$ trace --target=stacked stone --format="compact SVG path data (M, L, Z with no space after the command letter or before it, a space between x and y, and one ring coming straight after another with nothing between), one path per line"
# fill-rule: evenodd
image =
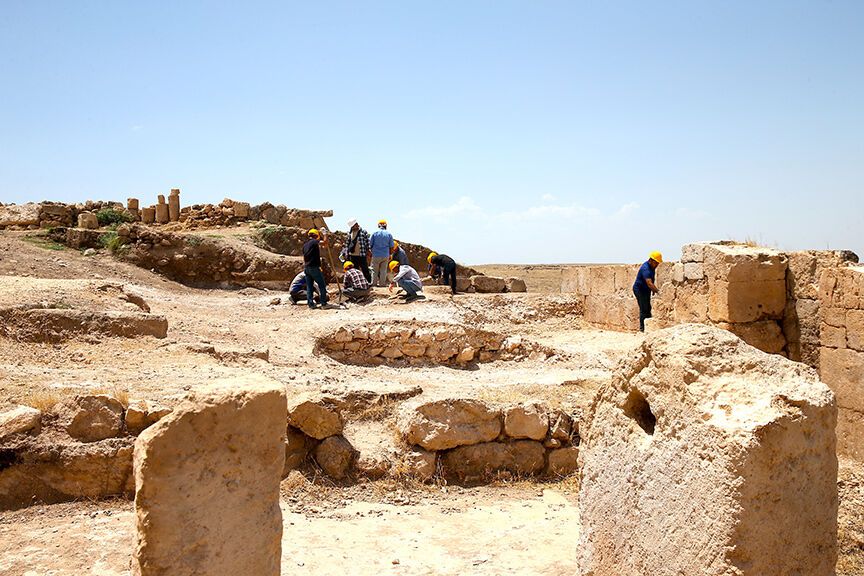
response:
M157 199L158 203L154 206L155 212L155 222L158 224L167 224L170 220L169 207L165 200L165 195L158 195Z
M249 203L236 201L226 198L219 205L207 204L199 204L182 209L179 219L191 228L200 227L217 227L233 225L238 222L248 220L250 207Z
M544 474L555 477L565 476L576 471L579 439L578 421L562 410L551 410L536 401L496 408L478 400L453 398L427 402L410 402L403 405L399 413L398 424L400 434L412 448L406 458L415 476L428 481L439 467L445 479L465 483L484 482L502 474L525 476Z
M839 453L864 460L864 266L849 266L827 269L822 272L819 284L820 352L819 368L821 379L835 391L839 408L837 431Z
M331 402L317 394L301 394L290 399L288 403L287 430L285 448L285 467L282 475L286 477L289 471L302 468L311 454L314 460L327 475L337 480L346 477L357 459L358 453L350 443L342 434L344 425L341 413Z
M133 217L136 222L141 220L139 205L139 200L136 198L127 198L127 212Z
M178 189L171 189L168 200L168 204L169 222L175 222L179 221L180 211L180 196L179 198L180 190Z
M126 408L112 396L100 394L73 396L57 404L45 413L34 408L19 406L0 415L0 449L13 452L17 455L13 464L0 470L0 510L15 509L38 501L49 503L132 493L132 445L136 436L172 411L168 408L148 401L134 401ZM46 450L46 442L52 447Z
M544 361L554 356L555 352L538 344L525 341L519 336L507 336L460 325L440 323L427 323L418 327L417 323L396 321L384 324L370 323L340 328L332 334L319 338L315 349L343 362L366 365L397 364L423 365L430 364L452 364L465 366L473 363L499 360L521 360L525 359Z
M287 208L284 204L275 206L268 202L251 207L249 210L249 218L252 220L262 220L270 224L279 224L283 226L294 227L298 227L308 229L313 227L324 218L331 217L333 214L332 210L324 211L317 211Z
M584 319L594 326L606 329L634 331L639 328L638 312L632 292L632 287L639 265L602 265L600 266L577 266L565 269L562 275L562 292L574 292L584 298ZM663 264L657 272L658 287L669 281L668 264Z

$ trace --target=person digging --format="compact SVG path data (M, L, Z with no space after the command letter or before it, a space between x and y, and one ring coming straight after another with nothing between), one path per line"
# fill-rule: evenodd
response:
M420 299L425 299L425 296L419 293L423 288L421 279L415 269L408 265L401 265L395 260L390 262L389 267L390 271L395 274L393 280L389 286L389 291L392 291L394 286L398 286L406 292L405 302L411 302Z

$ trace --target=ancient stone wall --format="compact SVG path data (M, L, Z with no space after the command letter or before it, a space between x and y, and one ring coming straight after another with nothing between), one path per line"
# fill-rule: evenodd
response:
M523 340L521 336L506 336L501 334L453 324L404 322L393 321L382 324L372 323L340 327L336 332L317 339L315 350L344 363L367 365L406 365L447 364L464 366L501 359L513 360L527 358L543 360L555 356L556 352L539 344Z
M842 454L864 460L864 266L849 266L838 268L828 268L822 271L819 283L819 370L822 380L835 391L840 410L837 429L838 451Z

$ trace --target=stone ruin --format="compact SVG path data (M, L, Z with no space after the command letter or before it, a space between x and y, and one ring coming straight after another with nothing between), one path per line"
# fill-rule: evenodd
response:
M640 348L620 365L612 381L599 391L582 424L580 509L583 529L579 546L581 571L596 576L770 574L833 575L837 557L837 462L834 431L837 415L834 395L811 368L755 350L725 330L688 323L651 334Z
M443 323L423 323L403 321L392 321L384 323L375 322L341 327L334 332L316 339L315 353L323 353L341 362L364 365L406 365L443 364L463 366L500 360L519 360L529 358L533 360L554 360L561 357L560 353L541 345L525 340L520 336L507 336L466 326Z

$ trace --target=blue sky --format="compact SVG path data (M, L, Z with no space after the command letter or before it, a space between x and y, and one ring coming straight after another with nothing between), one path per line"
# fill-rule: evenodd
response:
M334 211L333 229L355 216L369 229L384 216L398 238L431 246L465 263L638 262L655 248L675 259L683 242L724 238L749 239L785 249L849 248L864 254L864 2L584 2L572 1L308 2L161 2L0 0L0 202L140 198L143 205L179 186L184 204L236 199Z

